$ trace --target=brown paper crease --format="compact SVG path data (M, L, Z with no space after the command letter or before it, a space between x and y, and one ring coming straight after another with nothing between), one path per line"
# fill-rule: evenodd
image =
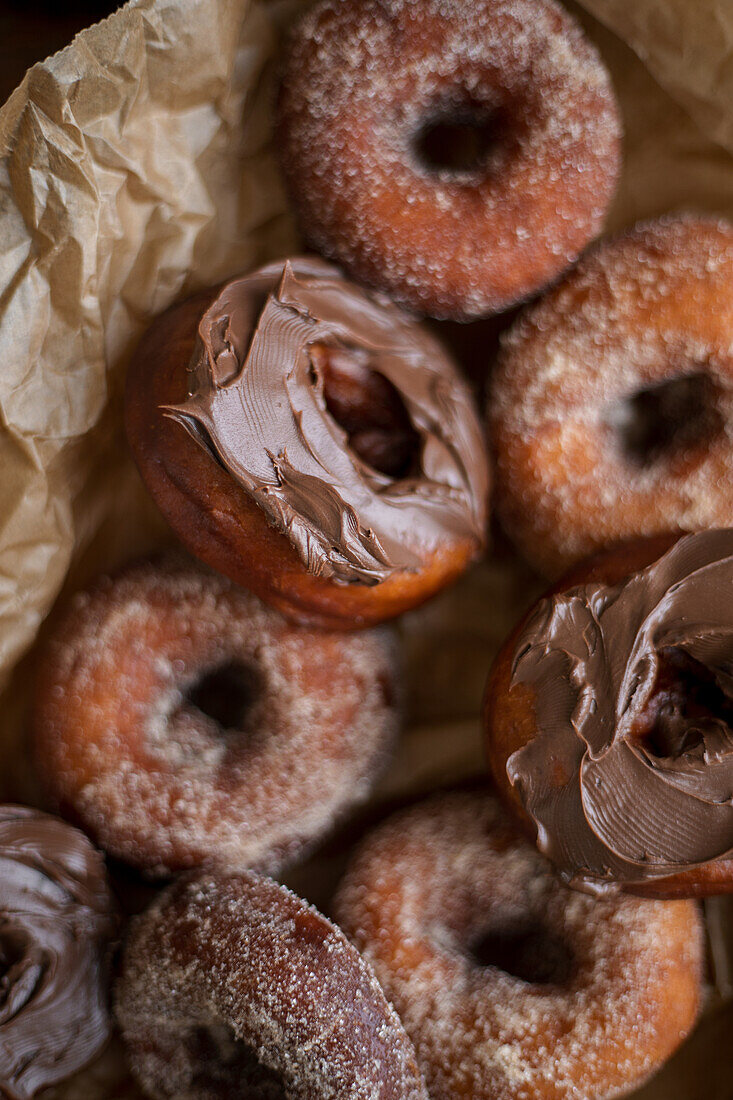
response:
M733 152L733 6L726 0L644 0L633 5L627 0L583 0L584 6L632 47L658 81L689 113L703 133Z

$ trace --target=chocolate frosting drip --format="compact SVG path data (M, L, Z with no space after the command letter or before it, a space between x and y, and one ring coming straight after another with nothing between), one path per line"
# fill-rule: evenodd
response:
M311 573L345 582L377 584L398 571L415 571L447 540L471 538L479 551L484 541L488 476L483 437L468 390L438 343L421 326L381 296L367 293L345 280L337 268L313 258L299 258L270 265L227 285L203 317L190 370L189 398L181 405L165 409L256 501L273 524L286 535ZM314 344L352 352L397 389L420 441L418 469L395 481L367 465L348 445L348 436L328 412Z
M506 772L538 829L538 843L567 880L597 890L662 877L733 854L733 709L733 530L714 530L684 537L658 561L616 587L588 583L542 601L524 628L517 643L512 684L527 684L534 693L537 736L509 758ZM688 682L665 688L665 670L670 663L688 670ZM701 691L707 702L698 705Z
M107 1041L110 1030L107 1002L108 944L115 930L111 897L107 886L103 858L81 832L48 815L20 806L0 806L0 1095L16 1100L25 1100L44 1087L66 1078L87 1063Z

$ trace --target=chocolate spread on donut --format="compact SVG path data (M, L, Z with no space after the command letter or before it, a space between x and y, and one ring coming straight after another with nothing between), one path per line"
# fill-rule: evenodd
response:
M713 530L683 537L662 558L616 587L588 583L542 601L517 640L512 683L529 685L535 696L536 737L509 758L506 772L538 829L538 843L567 879L596 890L658 878L733 855L733 530Z
M87 1063L106 1042L110 1031L106 984L108 945L115 929L112 902L106 881L103 857L80 831L52 817L21 806L0 806L0 1095L15 1100L25 1100L42 1088L66 1078Z
M349 583L376 584L401 571L416 571L447 537L469 537L482 547L486 514L487 474L482 435L467 389L438 343L412 319L380 295L369 294L345 280L337 268L311 257L271 264L224 287L199 324L197 345L190 367L189 398L181 405L167 410L257 502L272 523L287 536L311 573ZM395 479L368 464L327 407L322 366L324 348L368 366L403 402L418 444L414 467Z

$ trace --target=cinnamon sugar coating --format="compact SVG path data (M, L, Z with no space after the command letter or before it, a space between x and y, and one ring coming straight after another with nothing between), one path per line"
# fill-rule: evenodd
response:
M313 249L336 260L360 281L388 292L397 301L432 316L467 320L500 310L538 290L567 266L600 228L615 185L620 163L620 124L609 78L596 52L573 19L552 0L321 0L299 23L286 56L278 107L278 142L283 170L303 233Z
M593 551L628 538L733 525L733 226L721 220L678 215L647 223L596 246L558 286L519 318L505 339L490 391L489 420L495 463L495 506L503 525L528 560L552 577Z
M412 1039L433 1100L569 1100L578 1096L609 1097L628 1092L661 1066L692 1028L699 1008L703 944L700 918L692 901L656 902L628 898L599 900L564 888L534 847L516 834L495 800L482 791L439 795L391 818L368 838L348 872L337 900L337 919L373 967Z
M370 968L332 923L284 887L251 873L200 874L169 887L131 927L116 995L117 1014L135 1075L149 1096L211 1100L222 1096L245 1100L428 1100L412 1047Z
M374 776L384 762L397 730L394 677L395 651L389 633L377 630L346 636L294 626L229 581L181 558L137 565L77 596L49 642L39 672L32 729L37 769L53 802L115 856L155 876L212 861L236 867L277 868L313 843L343 810L367 796Z

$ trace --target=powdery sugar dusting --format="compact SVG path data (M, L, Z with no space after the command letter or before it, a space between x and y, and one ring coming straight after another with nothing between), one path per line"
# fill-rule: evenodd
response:
M693 902L658 903L631 899L599 900L567 890L532 846L517 838L488 794L441 795L391 819L368 839L346 877L337 902L338 920L370 962L411 1036L433 1100L562 1098L618 1095L638 1084L665 1060L690 1029L697 1013L702 959L702 930ZM481 967L470 957L469 946L487 933L507 932L530 922L560 938L572 951L575 966L564 985L530 984L493 966Z
M571 262L601 225L617 176L620 157L620 125L608 76L595 50L569 15L552 0L374 0L325 0L310 11L299 25L288 53L279 104L281 161L305 235L313 247L340 262L361 280L386 290L399 301L426 312L467 318L502 308L536 290ZM450 115L452 108L498 119L497 140L487 166L462 178L445 169L429 170L415 151L416 134L437 115Z
M150 1096L200 1098L224 1095L244 1098L259 1094L277 1100L427 1100L411 1045L369 967L336 927L286 888L252 874L201 875L166 890L143 916L134 920L116 993L117 1014L136 1075ZM245 1057L242 1045L275 1073L263 1091L249 1091L234 1060ZM226 1067L201 1057L203 1031L208 1044L229 1060L235 1072L227 1078Z
M52 794L62 807L71 807L106 850L153 873L197 864L208 858L237 866L277 867L319 837L342 809L368 795L372 779L385 760L397 729L394 680L395 652L389 633L381 630L346 636L297 628L228 581L182 560L138 566L77 596L48 649L41 673L34 724L37 762ZM255 694L240 729L225 729L191 703L186 695L205 673L233 662L256 672Z
M502 521L527 558L552 575L596 548L626 537L733 525L733 229L726 222L678 216L637 227L633 232L600 244L556 289L525 313L506 336L492 386L489 414L497 480L495 502ZM714 409L721 428L698 445L683 447L647 464L629 462L614 426L614 416L638 391L673 378L701 372L715 385Z

